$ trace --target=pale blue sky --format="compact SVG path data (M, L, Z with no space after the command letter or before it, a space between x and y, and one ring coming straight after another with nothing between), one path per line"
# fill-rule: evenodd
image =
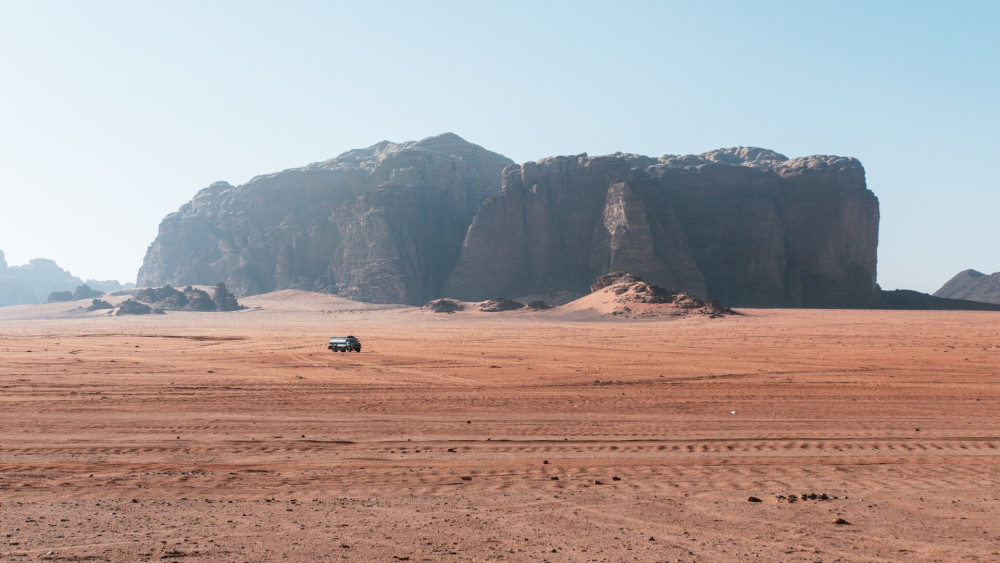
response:
M161 220L214 180L244 183L253 176L326 159L383 140L413 140L449 131L520 162L559 154L629 152L646 154L695 153L728 146L763 146L788 155L831 154L857 156L866 167L868 184L882 202L878 281L884 287L933 291L963 268L1000 271L1000 187L992 168L997 162L1000 88L1000 2L406 2L0 1L0 246L12 266L37 257L51 258L78 277L132 281Z

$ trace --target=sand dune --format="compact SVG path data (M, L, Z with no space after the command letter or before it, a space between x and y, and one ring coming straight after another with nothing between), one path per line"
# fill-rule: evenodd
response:
M249 309L228 313L181 313L140 317L65 317L72 304L0 311L0 560L394 560L703 561L766 560L798 561L997 560L1000 463L1000 314L970 312L747 310L740 316L713 319L698 315L666 320L564 320L574 311L436 314L409 307L367 305L305 292L288 291L240 300ZM332 354L324 348L327 337L346 332L362 338L363 354Z

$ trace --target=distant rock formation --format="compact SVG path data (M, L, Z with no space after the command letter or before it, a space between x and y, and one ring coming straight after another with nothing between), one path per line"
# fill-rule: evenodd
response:
M887 309L910 310L963 310L1000 311L1000 304L996 304L962 299L945 298L910 290L894 290L888 291L882 290L881 294L882 304L877 308Z
M93 289L86 284L84 284L77 287L73 295L73 300L90 299L102 296L105 292L101 291L97 291Z
M237 293L245 295L292 288L325 291L361 301L419 304L445 296L475 302L497 295L565 302L565 297L584 295L593 279L608 271L629 270L656 284L742 306L873 307L881 303L875 282L879 215L878 200L866 186L863 166L855 159L835 156L787 157L766 149L739 147L696 155L651 157L630 154L561 156L518 165L450 133L416 142L379 144L343 154L331 160L256 178L238 188L223 182L213 184L163 220L139 272L139 285L209 284L221 279Z
M958 273L933 294L934 296L955 299L961 299L989 303L1000 304L1000 271L989 275L971 269Z
M46 303L50 303L67 302L73 300L73 293L68 291L58 291L50 293L47 297Z
M103 292L95 291L85 284L77 286L75 292L63 291L56 291L49 294L46 300L47 303L66 302L75 300L79 300L103 296Z
M139 286L210 284L222 279L236 294L247 295L292 288L335 293L347 298L371 302L420 304L440 296L444 279L458 260L465 234L479 205L487 196L499 194L501 171L513 161L449 133L417 142L397 143L383 142L367 148L350 151L331 160L254 178L239 188L220 181L202 190L189 202L163 220L157 237L148 250L138 276Z
M124 289L130 289L135 287L135 284L130 282L123 284L116 280L101 280L87 279L85 285L96 291L107 293Z
M4 254L0 250L0 306L46 303L49 296L55 292L69 292L72 299L72 290L84 282L58 266L54 261L46 259L32 259L27 265L19 266L8 266Z

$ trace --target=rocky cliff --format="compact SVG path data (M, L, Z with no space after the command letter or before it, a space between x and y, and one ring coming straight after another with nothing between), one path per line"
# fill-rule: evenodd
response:
M488 196L499 194L501 171L513 161L449 133L417 142L397 143L383 142L365 149L350 151L328 161L255 178L238 188L222 181L202 190L188 203L162 220L157 238L149 248L138 276L139 286L224 283L238 294L245 295L294 288L333 292L349 298L366 301L419 304L439 295L445 278L457 262L465 233L479 204Z
M879 213L877 198L866 187L863 167L856 159L828 156L792 159L764 149L735 148L694 155L655 158L627 154L555 157L519 165L448 133L418 142L380 144L306 167L258 177L239 187L219 182L199 192L192 201L164 219L139 273L139 285L225 284L242 295L293 287L337 292L346 297L368 301L419 304L441 296L477 301L492 297L580 296L599 274L626 269L659 286L705 296L735 306L867 307L880 304L875 278Z
M961 272L948 281L932 295L938 297L968 300L989 303L1000 304L1000 271L989 275L970 269Z
M663 287L702 295L736 306L875 307L880 303L875 279L879 212L877 198L866 187L863 166L853 158L820 156L792 159L765 149L735 148L695 155L654 158L632 155L554 157L505 169L501 195L484 201L466 236L460 261L445 283L445 294L463 299L478 299L485 295L585 293L591 279L611 270L627 270Z

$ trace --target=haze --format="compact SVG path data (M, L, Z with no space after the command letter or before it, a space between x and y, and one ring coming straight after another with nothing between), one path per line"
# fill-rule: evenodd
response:
M878 276L882 287L933 291L963 268L999 271L1000 224L991 215L1000 205L1000 195L988 167L1000 147L996 138L1000 8L991 2L941 3L897 2L824 4L785 2L633 3L628 6L579 2L429 3L99 2L7 2L0 4L0 244L12 266L40 257L51 258L80 278L133 280L161 219L215 179L240 184L257 175L306 164L384 140L414 140L448 131L521 162L558 154L632 152L653 155L698 152L737 145L766 147L790 156L834 154L858 157L866 167L868 184L882 202Z

